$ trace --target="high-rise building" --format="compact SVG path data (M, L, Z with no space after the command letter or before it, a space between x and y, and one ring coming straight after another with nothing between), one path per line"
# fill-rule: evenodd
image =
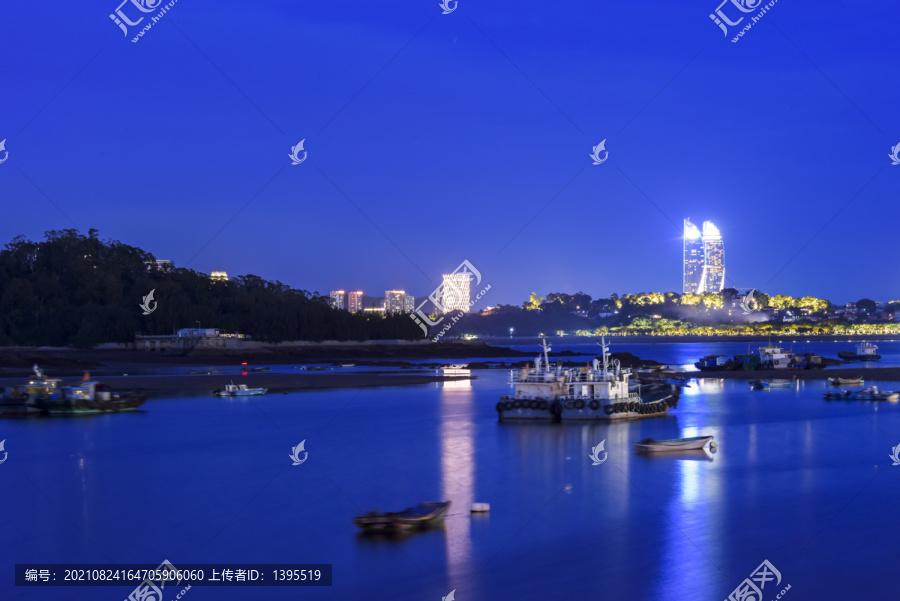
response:
M348 293L348 309L352 314L363 310L363 291L352 291Z
M688 219L684 219L683 250L683 294L697 294L701 292L701 285L703 273L704 257L704 246L701 237L701 231Z
M404 313L411 314L415 312L415 296L407 294L404 300Z
M384 308L385 314L402 313L406 312L407 303L406 299L408 295L402 290L391 290L385 292Z
M227 272L223 271L212 271L209 278L213 281L228 281L228 277Z
M683 292L687 294L720 293L724 288L725 273L724 260L724 249L722 237L717 227L711 221L704 221L701 232L689 219L684 219L683 285Z
M339 290L337 291L330 291L330 303L332 308L339 309L345 309L345 290Z
M469 272L460 272L456 273L443 275L442 295L442 299L441 303L445 312L458 311L468 312L470 308L470 287L472 274Z
M720 293L724 288L725 273L723 241L720 232L712 222L704 221L702 231L702 239L704 250L704 265L702 282L700 288L703 292Z

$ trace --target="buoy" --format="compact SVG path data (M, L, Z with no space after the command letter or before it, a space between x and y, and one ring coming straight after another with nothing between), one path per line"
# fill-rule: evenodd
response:
M469 510L473 513L477 513L488 512L490 511L490 505L487 503L472 503Z
M715 441L711 441L710 444L710 448L713 449L717 448L717 444Z

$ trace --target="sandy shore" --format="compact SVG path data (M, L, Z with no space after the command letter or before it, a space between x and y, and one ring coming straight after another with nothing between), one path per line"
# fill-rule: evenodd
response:
M417 385L437 382L472 379L466 376L444 376L438 375L366 372L354 373L289 374L279 373L250 373L245 376L223 375L151 375L107 376L95 378L117 391L142 388L150 397L177 396L211 396L215 389L224 389L227 383L245 384L249 387L266 387L270 394L320 389L377 387L382 386ZM17 386L23 383L22 378L0 378L0 386ZM64 383L78 383L80 378L64 379Z

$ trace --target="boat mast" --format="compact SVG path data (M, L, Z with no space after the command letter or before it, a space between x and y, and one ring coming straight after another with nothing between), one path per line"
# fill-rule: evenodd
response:
M605 337L604 335L599 343L601 345L603 361L603 379L606 380L608 379L608 357L607 353L609 348L605 342Z

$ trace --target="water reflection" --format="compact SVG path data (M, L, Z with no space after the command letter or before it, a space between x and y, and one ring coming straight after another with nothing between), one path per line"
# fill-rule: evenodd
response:
M473 410L474 395L470 379L443 382L440 394L441 499L453 501L445 521L447 565L448 578L454 581L454 575L461 577L470 571L470 561L472 556L469 508L474 499L474 488L475 460ZM470 375L470 369L444 369L445 375Z

